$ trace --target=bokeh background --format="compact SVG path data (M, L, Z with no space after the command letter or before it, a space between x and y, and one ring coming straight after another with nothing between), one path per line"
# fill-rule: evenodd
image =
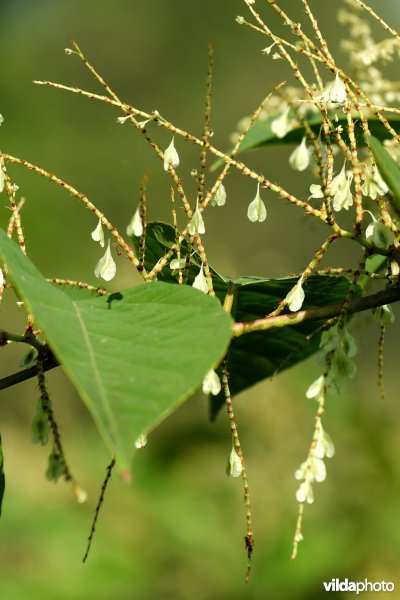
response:
M380 401L377 388L377 329L370 315L361 315L351 325L359 343L358 375L344 396L329 401L324 424L336 444L337 454L328 464L328 481L316 487L316 503L305 511L303 542L296 563L289 562L296 514L294 470L305 457L312 433L315 406L303 397L306 388L320 372L314 358L271 381L264 382L237 398L236 410L250 477L256 543L251 581L245 587L244 516L241 482L224 476L230 445L229 426L223 413L214 425L208 422L206 399L199 395L190 400L150 436L148 447L134 459L132 487L126 489L115 475L109 488L88 563L80 564L92 516L109 457L79 397L60 370L48 373L50 389L71 467L89 496L89 503L78 507L63 482L53 485L44 479L48 450L30 444L30 424L38 392L34 380L1 392L0 415L6 465L7 487L0 527L0 596L5 600L65 600L242 599L316 599L321 596L322 582L334 577L394 581L400 590L398 559L400 552L400 416L397 375L397 324L388 331L385 365L387 400ZM31 84L33 79L51 80L101 92L75 55L65 56L69 34L75 37L95 65L123 99L148 111L155 109L181 127L197 133L201 130L208 41L213 44L215 57L213 110L214 144L225 149L238 120L252 111L275 83L292 77L282 61L272 61L260 53L267 41L235 23L235 16L246 12L242 0L171 0L85 0L0 0L0 111L5 119L0 131L2 149L51 170L89 196L123 232L137 204L140 177L150 170L149 217L169 219L169 181L152 152L132 128L116 124L117 110L78 96ZM247 205L254 196L254 185L235 172L227 180L228 202L223 209L207 212L207 245L210 261L221 273L281 276L301 270L324 238L324 229L304 220L302 213L266 191L269 219L262 225L251 225L246 218ZM89 237L96 224L91 214L73 198L34 174L9 167L26 200L22 219L30 256L45 275L81 279L96 284L93 271L100 249ZM249 163L299 196L306 196L310 179L290 173L287 161L290 148L270 148L249 155ZM342 0L315 3L321 26L335 50L345 33L334 20ZM195 149L178 139L176 143L181 157L180 173L194 192L189 173L198 164ZM0 327L21 329L25 319L11 298L0 307ZM139 282L129 264L121 256L113 289L120 289ZM18 370L21 349L10 347L1 352L0 376ZM370 2L395 26L400 27L398 2ZM325 265L355 264L354 246L344 244L343 254L331 254ZM304 23L300 0L286 0L281 4ZM283 31L265 1L263 8L271 25ZM4 196L0 211L1 227L5 227L9 214ZM171 140L164 130L153 134L163 148ZM338 53L338 63L346 66L346 56Z

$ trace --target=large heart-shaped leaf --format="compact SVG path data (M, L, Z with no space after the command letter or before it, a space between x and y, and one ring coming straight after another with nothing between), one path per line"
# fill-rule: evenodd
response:
M34 317L52 350L81 395L105 439L112 453L119 457L121 468L127 468L128 462L134 451L134 442L141 433L148 432L197 389L208 370L218 364L226 351L231 335L231 319L223 310L217 300L187 286L174 286L164 283L145 284L109 296L80 301L71 300L66 294L47 283L37 269L4 232L0 230L0 254L2 262L6 263L10 278L18 294Z
M393 195L392 202L395 209L400 213L400 168L393 158L376 137L370 135L367 139L369 146L372 152L380 173L387 184Z
M257 121L250 129L240 146L239 153L262 146L276 144L287 144L300 143L305 134L305 127L296 127L290 131L282 138L278 138L271 128L271 124L277 118L274 116L262 121ZM379 120L371 117L368 121L371 134L380 140L391 139L391 135ZM321 115L311 114L307 119L309 126L317 137L320 133L322 125L322 120ZM347 132L347 118L341 118L334 121L336 126L342 126L343 131L342 136L348 143ZM362 127L356 121L355 132L358 144L365 144ZM396 116L390 119L390 124L396 132L400 132L400 118ZM223 164L223 159L219 159L213 163L211 171ZM332 133L331 143L335 143L335 138ZM333 120L336 115L332 115ZM324 141L323 135L321 140Z
M228 367L231 391L235 394L274 374L291 366L313 354L318 349L321 332L321 321L311 321L299 325L249 334L234 340L228 352ZM261 318L273 311L298 280L295 276L278 279L260 277L241 277L234 281L228 277L220 275L211 268L214 288L219 299L223 303L229 287L233 287L234 299L232 309L232 315L236 321L246 322ZM343 301L349 289L350 283L346 277L324 276L310 276L305 287L306 298L302 308L313 308ZM175 232L173 226L160 222L154 222L147 225L145 267L150 270L172 246L175 240ZM188 283L192 283L201 263L199 256L194 252L189 272ZM177 279L167 264L158 278L177 283ZM223 402L222 394L216 398L212 398L212 413L216 412ZM187 245L184 240L181 250L184 254L187 250Z

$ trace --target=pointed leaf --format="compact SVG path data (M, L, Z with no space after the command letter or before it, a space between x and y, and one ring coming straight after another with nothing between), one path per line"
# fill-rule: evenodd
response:
M235 394L276 373L287 368L308 357L318 350L321 333L321 322L310 322L295 326L249 334L234 340L228 352L228 367L231 391ZM298 278L294 277L275 279L260 277L240 277L235 282L230 278L219 274L211 268L214 288L218 299L223 303L230 284L234 286L234 296L232 315L236 321L246 322L261 318L275 309L297 282ZM343 301L351 283L346 277L324 276L310 276L304 286L305 296L304 308L323 306ZM175 241L175 232L173 226L160 222L154 222L147 225L145 268L150 270L172 246ZM191 284L197 274L200 261L198 255L194 252L187 282ZM164 279L176 283L177 279L167 264L159 275L160 280ZM224 402L223 394L211 398L213 415ZM187 248L186 241L181 245L184 252ZM357 287L356 295L360 292Z
M35 318L53 352L76 387L96 422L112 453L117 455L123 469L127 468L137 437L153 428L199 387L206 373L220 361L226 351L231 335L231 319L223 310L217 300L186 286L174 286L164 283L145 284L108 296L79 301L71 300L66 294L47 283L37 269L4 232L0 230L0 257L7 265L11 280L18 294Z
M369 136L367 140L380 173L387 184L393 195L392 199L392 203L396 211L400 212L400 168L392 157L377 138L373 136Z
M274 134L271 128L271 123L276 119L276 115L263 121L256 122L249 131L240 146L239 153L262 146L276 144L299 144L304 136L306 135L304 127L296 127L285 135L285 137L279 138ZM373 136L381 140L387 139L391 139L391 135L378 119L372 118L368 120L370 130ZM319 135L322 125L322 119L320 115L312 114L306 117L310 127L316 136ZM342 136L346 142L348 142L346 130L347 126L347 122L346 118L341 118L336 122L335 120L335 126L342 126L343 130ZM356 123L355 132L358 144L365 144L362 128ZM390 119L390 124L396 132L400 132L400 117L394 117ZM223 163L223 159L219 159L212 164L211 170L214 171ZM331 142L335 143L334 135L332 133ZM332 115L333 120L336 117Z

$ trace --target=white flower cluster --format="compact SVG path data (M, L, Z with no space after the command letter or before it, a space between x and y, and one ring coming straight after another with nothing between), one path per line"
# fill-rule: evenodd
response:
M296 499L300 504L305 502L312 504L314 500L313 484L325 481L326 477L326 467L324 462L324 458L331 458L334 454L334 446L331 439L323 429L321 422L318 427L317 436L313 446L306 461L303 462L295 473L295 478L301 481L300 485L296 492Z
M344 162L342 169L339 174L332 179L331 188L331 194L333 198L333 209L338 212L343 209L348 210L353 204L353 198L351 190L351 185L353 178L353 174L350 170L346 172L346 162ZM324 196L321 185L313 184L310 187L311 198L323 198Z

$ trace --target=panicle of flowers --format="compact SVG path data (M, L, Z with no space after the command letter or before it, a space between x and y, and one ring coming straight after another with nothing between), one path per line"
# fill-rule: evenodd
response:
M294 537L292 558L296 557L299 542L303 540L302 529L302 518L305 503L310 504L314 503L314 484L325 481L327 473L326 467L324 459L333 457L335 451L333 443L330 437L323 428L321 418L324 408L326 385L326 377L322 375L310 385L306 393L307 398L315 399L318 404L318 409L315 422L314 434L306 460L300 464L299 468L295 472L295 479L301 482L296 491L296 499L299 504L299 515L296 528L296 532Z

